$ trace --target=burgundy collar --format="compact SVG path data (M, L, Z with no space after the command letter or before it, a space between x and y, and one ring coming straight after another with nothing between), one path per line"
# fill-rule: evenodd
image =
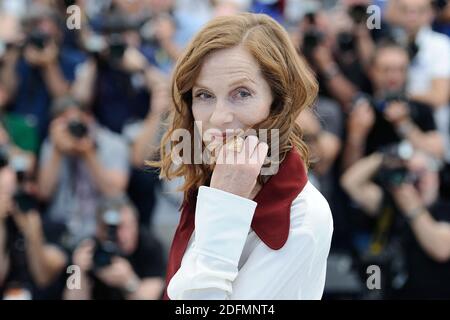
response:
M304 163L301 157L297 151L292 150L287 153L285 158L280 165L279 171L264 184L254 199L257 204L251 227L262 241L269 247L274 250L282 248L288 239L290 224L290 209L293 201L303 189L308 180ZM194 229L195 211L197 192L193 192L186 203L184 203L181 218L173 240L169 256L166 281L166 289L170 280L180 267L182 259ZM167 290L163 298L168 299Z

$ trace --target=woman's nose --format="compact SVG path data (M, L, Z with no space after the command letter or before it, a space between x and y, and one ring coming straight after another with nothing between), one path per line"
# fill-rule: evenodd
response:
M225 102L218 101L216 104L209 120L212 125L218 128L222 128L224 124L232 123L234 116L231 109L226 106Z

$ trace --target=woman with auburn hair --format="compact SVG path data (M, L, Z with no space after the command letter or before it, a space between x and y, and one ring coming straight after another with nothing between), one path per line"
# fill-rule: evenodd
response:
M163 178L183 177L185 182L182 188L184 199L180 221L173 240L168 265L166 298L175 299L320 299L323 293L327 261L333 229L331 213L327 201L307 179L308 152L299 127L295 121L302 110L311 106L316 98L318 86L314 76L296 51L283 27L266 15L244 13L213 19L196 35L178 62L173 75L172 96L174 105L169 128L161 144L161 161L152 165L159 167ZM185 141L175 141L180 129L189 133L189 150L182 149L181 163L174 164L174 154ZM257 132L262 129L277 133L264 140ZM205 160L198 147L212 150L210 161ZM268 165L279 167L270 175L264 175L263 171ZM206 132L196 144L195 135L201 130Z

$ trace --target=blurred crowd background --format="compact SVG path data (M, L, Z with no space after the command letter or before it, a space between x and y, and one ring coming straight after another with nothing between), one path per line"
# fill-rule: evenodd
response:
M330 299L450 298L450 1L444 0L143 0L0 0L0 296L4 299L161 299L168 252L178 220L182 195L174 191L181 181L160 182L157 173L145 166L145 160L154 159L170 104L170 75L177 58L194 34L212 17L245 11L268 14L285 26L295 45L317 75L321 92L313 108L302 113L298 120L311 151L310 181L325 195L332 209L335 226L324 297ZM67 7L75 4L80 7L80 29L67 29ZM370 265L380 266L380 282L370 280Z

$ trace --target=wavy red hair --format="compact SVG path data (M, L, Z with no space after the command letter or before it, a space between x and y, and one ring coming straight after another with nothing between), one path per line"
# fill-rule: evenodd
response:
M274 99L271 106L269 117L254 128L279 129L279 158L281 162L289 150L294 147L299 151L303 159L308 163L308 149L302 138L302 132L296 121L301 111L314 103L318 92L318 85L314 75L306 63L297 52L284 28L269 16L262 14L242 13L238 15L219 17L206 24L190 43L183 54L179 59L174 71L172 82L172 93L173 107L169 120L169 127L162 140L160 152L160 161L149 164L160 169L161 177L169 179L176 177L184 177L185 181L181 189L184 193L186 199L189 191L206 184L211 176L211 166L206 164L184 164L177 166L173 166L171 154L177 142L171 141L171 137L176 129L187 129L194 138L194 120L192 112L192 89L205 59L212 52L241 45L249 51L259 64L263 75L271 88ZM269 155L271 145L269 141Z

